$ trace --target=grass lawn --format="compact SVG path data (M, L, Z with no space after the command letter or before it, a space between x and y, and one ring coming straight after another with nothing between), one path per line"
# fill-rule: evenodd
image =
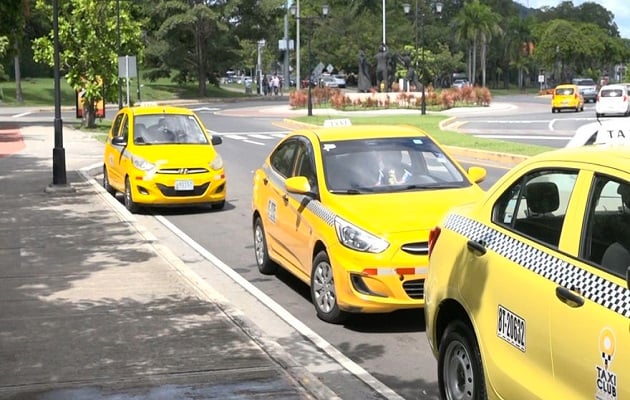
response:
M448 130L444 131L440 129L439 124L450 117L432 114L427 114L423 116L417 115L393 115L389 116L349 117L353 125L366 124L403 124L416 126L424 130L436 139L441 144L449 146L455 146L459 147L529 156L530 156L554 149L550 147L531 145L520 143L491 139L478 138L474 136ZM323 116L304 116L293 118L295 121L305 122L316 125L323 125L323 121L331 117Z
M54 78L29 78L22 80L23 103L16 103L16 87L15 82L0 82L0 105L11 106L54 106ZM172 82L168 79L161 79L154 82L141 82L140 97L142 101L158 101L184 99L196 99L201 98L198 93L198 87L196 83L191 83L182 85ZM207 98L233 98L245 96L244 90L227 90L211 85L207 85ZM75 106L76 94L63 77L60 82L61 106ZM131 103L136 102L138 98L138 86L136 80L130 82L129 91ZM126 102L126 85L123 83L123 101Z

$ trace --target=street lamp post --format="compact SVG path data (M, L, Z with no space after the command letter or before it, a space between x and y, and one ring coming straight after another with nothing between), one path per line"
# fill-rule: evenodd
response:
M426 114L426 98L424 69L426 69L425 63L424 46L425 48L424 17L424 9L420 13L421 17L420 26L421 24L422 36L421 61L422 71L423 71L420 82L422 87L421 112L422 116ZM418 56L417 58L418 50L418 17L419 11L418 0L416 0L415 3L414 24L415 38L415 53L414 68L417 75L418 71ZM436 13L441 14L443 5L440 1L435 3ZM404 3L403 7L405 14L409 14L411 10L411 7L409 3Z
M327 5L323 5L321 16L302 17L299 13L299 8L295 4L291 6L291 13L296 18L297 26L297 34L299 38L299 25L301 20L305 20L309 24L308 41L308 68L309 70L307 100L307 116L313 116L312 91L312 60L311 43L313 26L311 22L315 19L327 16L331 8ZM298 69L297 76L299 77L299 51L296 53L298 54L297 69ZM297 49L299 47L299 39L298 39ZM296 85L301 84L297 80Z
M265 46L266 42L263 38L257 42L257 63L256 74L257 90L257 94L260 95L263 93L262 90L262 73L261 52L261 48Z

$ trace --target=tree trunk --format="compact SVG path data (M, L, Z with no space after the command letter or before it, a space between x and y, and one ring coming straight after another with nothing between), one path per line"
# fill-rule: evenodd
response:
M23 103L23 96L21 84L21 75L20 62L19 53L17 53L18 47L17 41L15 41L16 53L14 60L14 67L16 87L16 103Z
M481 86L484 87L486 86L486 60L487 44L485 39L482 41L480 55L481 61L480 59L481 64L482 82Z
M476 59L477 51L476 53L477 47L477 40L476 37L473 41L472 54L472 75L470 79L470 81L474 86L476 83L476 63L477 63Z
M96 126L95 119L96 121L96 114L95 103L93 99L84 98L84 104L83 115L86 128L95 128Z

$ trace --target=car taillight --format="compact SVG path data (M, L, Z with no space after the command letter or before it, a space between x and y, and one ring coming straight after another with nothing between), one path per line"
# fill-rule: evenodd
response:
M428 256L430 257L432 253L432 251L439 237L441 232L441 227L437 226L431 230L429 234L428 252Z

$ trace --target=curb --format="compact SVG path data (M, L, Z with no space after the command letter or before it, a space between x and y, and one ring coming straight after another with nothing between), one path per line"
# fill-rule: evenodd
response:
M133 227L139 234L167 264L171 266L180 277L193 287L200 297L215 304L231 322L250 338L264 351L278 367L283 369L295 383L316 400L342 400L334 391L323 383L305 367L300 364L277 343L267 339L262 331L239 309L232 306L227 299L190 268L165 245L159 243L155 235L149 231L126 209L115 199L107 193L94 177L101 172L101 162L79 169L79 174L92 188L101 199L117 214L119 219Z

